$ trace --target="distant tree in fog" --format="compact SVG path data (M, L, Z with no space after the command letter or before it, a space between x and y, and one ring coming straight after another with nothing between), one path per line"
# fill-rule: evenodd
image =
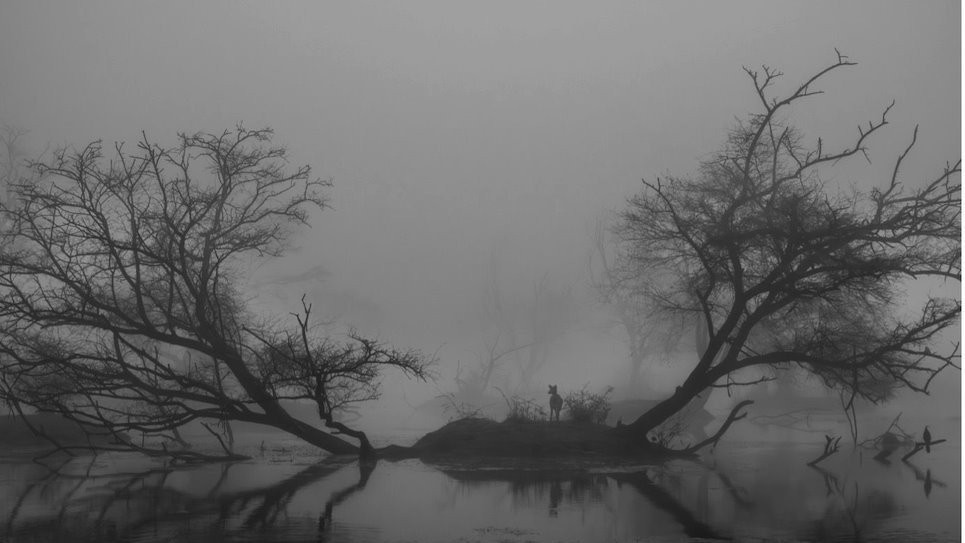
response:
M640 282L648 282L649 278L640 275L636 270L619 266L613 254L620 250L619 243L610 236L605 223L601 221L594 231L594 244L588 267L591 285L602 303L607 305L616 319L616 323L624 332L628 350L629 375L619 392L629 392L632 397L648 396L653 390L647 381L646 364L650 356L661 352L668 353L682 346L687 351L699 342L702 326L696 328L693 316L666 313L646 296Z
M4 126L0 131L0 179L0 204L7 205L12 205L10 188L17 180L20 175L24 159L21 141L26 132L24 130L8 126ZM4 218L0 215L0 232L5 228Z
M570 290L564 287L554 287L546 273L533 283L532 297L515 293L509 296L501 285L494 255L489 281L482 297L482 312L481 319L485 352L477 356L476 362L465 370L459 366L455 380L458 390L453 395L458 402L479 406L487 402L491 389L498 386L505 387L511 392L529 393L542 388L534 384L535 376L552 361L550 348L553 342L565 334L575 321L577 308Z
M907 148L896 157L889 177L868 191L832 186L824 181L827 170L850 158L867 158L866 145L887 123L890 105L879 118L858 128L855 138L845 147L832 149L820 139L809 140L785 120L786 110L822 93L815 85L822 79L856 63L839 54L837 59L785 96L772 96L772 85L782 74L765 66L761 72L746 69L759 99L760 111L737 123L718 152L703 162L694 177L671 176L643 183L643 189L627 203L618 228L622 273L638 276L637 293L668 314L681 314L701 321L710 336L696 363L676 392L627 427L644 435L685 407L695 396L712 387L752 385L767 379L767 371L751 377L741 370L800 367L849 395L879 402L899 386L923 393L936 376L959 359L958 343L940 346L934 341L960 317L960 300L927 294L920 299L901 299L910 281L960 281L960 160L915 178L901 168L916 143L917 127ZM737 416L735 408L722 430Z
M572 293L568 288L551 286L549 275L545 274L534 282L532 300L528 306L529 332L532 338L532 343L528 350L526 359L519 364L519 389L528 391L541 388L533 382L538 372L551 362L550 347L554 341L565 334L575 321L577 309Z
M311 306L303 303L287 327L247 312L240 265L247 259L282 256L292 228L307 224L311 213L325 207L326 181L311 177L308 165L288 171L285 149L271 144L272 131L239 128L219 134L180 135L178 145L165 149L143 138L132 152L118 144L108 155L97 141L77 151L60 150L49 161L33 164L35 178L10 185L17 206L4 204L0 213L9 227L0 234L0 397L20 411L57 412L112 440L112 448L167 453L136 438L168 436L190 421L219 423L219 440L234 420L277 427L332 453L371 453L366 436L338 422L339 410L357 401L378 397L379 372L389 367L418 378L427 377L427 360L416 352L397 351L354 333L344 341L321 337L310 322ZM285 409L284 400L314 401L322 427L295 418ZM334 434L357 437L358 445Z

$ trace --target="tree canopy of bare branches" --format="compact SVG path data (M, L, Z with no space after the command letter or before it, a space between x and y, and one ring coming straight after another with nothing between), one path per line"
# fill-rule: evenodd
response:
M618 230L621 240L620 264L630 273L646 279L646 295L664 311L695 316L710 330L708 344L678 391L627 427L645 434L710 386L735 385L734 374L746 368L800 367L822 379L828 385L875 402L883 400L895 386L923 392L941 370L958 364L959 343L936 344L943 331L959 322L960 299L930 295L911 300L900 300L905 288L914 281L960 281L960 159L915 178L902 170L903 161L914 150L917 127L908 145L894 160L890 178L879 180L871 191L831 186L821 177L828 169L852 158L867 158L867 145L888 123L889 105L879 118L860 126L849 145L831 150L819 137L812 143L786 120L789 106L813 102L820 93L818 83L856 64L840 53L834 61L783 96L773 96L773 85L783 74L767 67L757 71L744 68L759 99L760 110L737 123L716 155L702 162L696 175L644 181L642 191L627 202Z
M112 439L118 449L169 452L135 444L134 436L169 436L190 421L245 422L274 426L337 455L371 452L364 435L337 422L338 411L350 403L377 397L379 370L392 366L413 377L426 378L428 361L417 352L400 352L355 334L343 343L319 337L309 322L311 306L305 303L289 328L268 325L248 312L238 287L243 261L282 255L293 229L307 225L312 212L325 208L327 181L311 177L310 167L288 168L285 148L271 144L271 129L251 130L240 126L219 134L180 135L177 145L165 149L143 137L133 151L118 143L109 153L98 141L78 150L64 149L32 167L36 175L10 186L11 202L0 209L6 226L0 237L0 396L17 409L58 413ZM282 404L286 400L314 401L329 432L293 417ZM338 431L358 439L359 446L336 435Z

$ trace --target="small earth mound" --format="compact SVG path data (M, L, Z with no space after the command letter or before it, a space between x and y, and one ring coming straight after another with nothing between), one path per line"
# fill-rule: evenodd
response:
M598 455L634 455L653 451L647 444L604 425L541 421L535 422L505 421L501 422L480 418L466 418L454 421L439 429L424 436L411 448L411 452L423 458L453 455L515 457L534 457Z

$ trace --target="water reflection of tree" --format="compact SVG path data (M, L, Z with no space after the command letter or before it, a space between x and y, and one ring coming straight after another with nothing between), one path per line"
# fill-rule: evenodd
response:
M157 533L173 529L183 534L184 528L195 534L207 524L223 532L236 531L240 534L268 530L280 521L291 523L287 511L292 499L307 486L321 482L350 465L347 460L328 460L308 467L278 482L262 487L225 491L224 487L230 473L238 464L223 464L217 480L200 494L177 488L167 480L176 471L166 467L134 473L91 474L92 460L85 471L72 474L59 469L27 486L18 498L2 532L7 537L28 540L49 540L88 534L91 540L102 541L133 538L147 530ZM363 462L358 464L360 472L358 481L331 493L320 509L317 522L313 520L311 529L316 530L321 540L330 528L335 508L365 486L376 464ZM45 516L23 519L19 512L32 493L45 493L55 486L69 482L68 488Z
M700 520L686 507L672 495L651 479L647 471L642 472L613 474L609 476L620 483L626 483L646 497L653 505L671 515L679 524L687 536L696 538L715 539L729 539L721 534L711 527Z
M873 530L876 522L894 516L899 508L895 498L891 493L875 489L863 491L857 481L849 482L846 477L842 478L836 474L816 466L811 467L822 476L826 487L828 499L821 518L815 521L811 530L812 536L819 540L841 539L846 537L854 541L865 541L869 531Z
M547 503L550 516L557 516L561 506L574 504L597 503L604 503L608 485L607 475L571 470L516 470L512 469L480 470L469 470L447 469L443 472L461 485L471 488L490 484L496 481L507 482L515 506L527 507Z
M780 534L808 539L863 540L874 538L880 523L899 514L899 495L886 488L879 488L858 480L852 471L837 472L815 467L814 472L821 477L823 490L815 494L797 476L787 481L777 472L767 472L756 478L763 486L747 487L721 467L697 461L693 465L673 464L631 472L594 474L572 470L442 470L462 486L472 487L505 483L515 506L547 511L549 517L565 516L568 509L577 511L589 501L600 502L608 511L620 510L619 489L629 489L644 500L642 505L637 501L635 517L649 517L648 521L636 528L652 536L662 523L670 519L690 538L725 538L738 535L731 530L747 535L761 528L765 538ZM929 472L908 465L927 492L944 485ZM806 503L814 503L807 497L819 498L820 507L815 516L810 513ZM785 499L788 493L806 492L800 499ZM720 523L721 518L735 518L736 524ZM649 511L661 511L668 516L652 516Z
M10 538L12 533L14 523L32 495L37 494L42 496L50 493L51 488L68 482L58 480L59 470L71 461L69 457L58 466L47 469L43 476L27 485L19 494L7 516L8 520L5 531L5 537ZM65 494L69 497L73 495L83 483L82 480L76 483L70 482L70 488ZM89 474L96 457L92 457L86 469L86 473ZM62 518L62 514L57 517L58 524ZM37 469L44 469L37 464Z
M80 472L69 471L72 463L68 461L49 469L43 477L27 485L17 498L16 504L7 516L3 532L10 538L16 537L26 540L40 540L74 538L79 534L87 533L86 528L91 525L96 531L114 526L112 521L106 517L112 505L123 501L125 505L125 516L135 518L147 507L131 498L136 498L156 504L162 501L160 494L169 469L149 469L136 473L116 473L109 475L98 475L91 473L98 457L90 457L87 467ZM30 499L38 499L48 506L47 514L37 515L35 508L30 507ZM116 535L116 530L111 530L111 536ZM148 488L155 490L149 493Z
M929 499L931 492L934 487L943 488L947 488L948 485L943 481L932 476L932 471L929 467L924 473L920 468L909 461L901 462L910 469L914 473L916 480L922 482L924 494Z
M882 522L899 514L901 496L889 488L882 488L859 478L852 470L836 472L818 467L812 468L824 484L817 488L792 473L789 480L787 470L753 472L757 485L748 486L736 475L713 463L696 462L674 463L631 472L594 474L572 470L443 470L462 485L470 487L505 483L515 506L547 511L546 516L555 517L578 511L590 500L601 503L612 512L621 511L621 523L632 517L649 519L633 528L650 537L659 531L662 524L671 521L689 538L723 538L756 535L765 538L779 536L819 540L867 540L875 537ZM945 485L929 471L908 465L927 492ZM644 501L615 499L629 489ZM625 503L635 503L632 514L624 509ZM820 509L813 511L808 504L820 504Z
M674 494L679 494L682 480L680 475L664 470L647 470L636 472L606 473L593 473L571 470L535 470L525 471L509 469L483 470L458 470L448 469L443 472L461 484L470 487L486 485L496 481L507 482L515 505L529 507L547 504L548 516L557 517L563 506L593 502L601 503L608 509L612 509L607 503L607 494L614 482L620 488L625 486L631 488L657 509L669 514L689 537L713 539L728 539L716 530L701 520ZM669 491L663 487L665 483L670 485L676 492Z

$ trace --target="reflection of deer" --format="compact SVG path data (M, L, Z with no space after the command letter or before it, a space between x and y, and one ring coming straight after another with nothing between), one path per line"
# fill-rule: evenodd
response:
M563 404L563 398L558 394L556 385L550 385L548 393L550 394L550 421L554 420L559 421L560 412Z
M549 509L549 516L554 518L558 516L559 506L563 496L562 486L560 480L554 479L550 484L549 496L550 500Z

